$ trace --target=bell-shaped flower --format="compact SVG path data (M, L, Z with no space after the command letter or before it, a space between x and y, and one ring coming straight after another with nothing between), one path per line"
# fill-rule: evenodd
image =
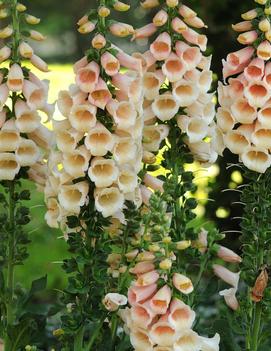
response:
M110 187L113 183L117 181L119 173L118 167L116 165L114 160L110 159L106 159L102 157L96 157L91 160L91 165L88 171L89 178L95 183L96 187Z
M5 128L1 130L0 131L0 152L6 152L10 151L11 152L16 150L19 146L19 144L21 139L18 131L10 129L5 129Z
M98 82L100 72L100 68L98 64L96 62L92 61L82 68L79 69L76 74L76 82L77 84L83 92L88 93L93 91L95 87Z
M217 276L225 282L232 286L232 287L237 288L239 283L240 272L236 273L235 273L220 265L216 264L214 264L213 267L214 272L216 276Z
M145 150L154 152L158 150L162 141L165 140L168 135L169 131L169 126L160 124L162 125L157 125L145 126L143 132L143 146Z
M190 143L194 143L198 142L206 137L208 132L208 125L204 119L195 117L190 118L185 115L181 116L178 116L177 121L178 125L181 130L187 134Z
M86 104L82 105L75 105L71 108L69 120L71 124L74 129L80 132L87 132L91 130L91 129L95 127L97 121L96 117L97 109L96 107L90 104Z
M39 150L36 144L31 140L22 138L15 153L15 154L20 165L21 166L31 166L39 160L40 154Z
M31 110L35 110L40 109L46 104L47 95L45 89L40 86L37 85L27 80L24 80L23 89L23 95L25 96L26 100L27 103Z
M16 122L15 121L16 126L21 133L28 133L32 132L36 129L37 129L40 123L40 118L37 112L30 109L28 105L22 100L18 99L15 104L15 108Z
M134 325L142 328L147 329L151 324L153 320L156 315L151 309L148 301L142 304L136 304L131 307L131 318Z
M7 85L11 92L18 92L22 90L23 89L24 79L24 75L21 67L16 63L12 65L11 65L10 69L8 73L7 80Z
M194 289L191 279L179 273L174 273L173 278L173 284L177 290L178 290L184 294L190 294Z
M137 116L137 112L133 104L130 102L122 101L124 102L117 103L113 112L113 116L115 123L123 129L131 127L135 124Z
M127 297L118 293L108 293L103 300L103 303L107 310L111 312L117 311L118 310L120 306L125 306L127 303L128 302Z
M172 346L177 339L178 339L179 335L174 328L167 320L163 321L163 316L158 322L152 325L150 332L150 337L154 344L158 344L160 346Z
M144 74L143 81L143 89L145 98L149 100L155 99L159 94L159 91L161 86L165 80L165 76L161 70L158 70L154 72L147 72Z
M17 158L15 154L11 153L0 153L0 179L3 180L13 180L18 173L20 169L20 165Z
M76 178L83 177L87 171L89 166L90 154L88 150L86 149L84 145L81 146L75 150L70 153L64 153L63 156L63 166L64 170L74 178Z
M93 156L104 156L106 155L108 151L112 151L115 141L113 136L109 130L100 123L98 122L94 128L90 130L86 136L84 141L85 145L89 151L90 151Z
M171 52L171 38L169 34L165 32L162 32L151 45L150 47L150 51L155 58L155 59L159 61L166 60L169 56Z
M124 193L131 193L135 190L138 185L138 179L137 174L131 165L125 165L120 168L118 177L117 182L119 189Z
M128 291L128 299L131 306L132 304L132 306L136 304L141 303L151 298L156 291L157 289L157 284L155 283L150 285L144 286L137 286L135 285L130 287ZM153 313L156 313L152 308L151 309Z
M176 97L175 96L169 93L164 93L166 94L160 95L156 98L152 104L152 107L153 111L157 118L164 122L165 121L172 119L177 113L179 109L179 108Z
M270 98L271 94L269 86L263 81L255 81L255 82L248 83L250 84L244 89L244 95L246 98L248 102L252 107L259 108L263 107Z
M113 156L116 161L119 165L123 165L127 163L129 163L135 160L137 156L138 149L137 145L132 139L128 137L123 137L125 138L117 138L113 151Z
M222 291L219 292L219 295L224 297L226 303L228 307L235 311L239 308L239 303L236 297L237 288L230 288L230 289L226 289Z
M73 105L73 101L69 91L63 91L60 91L58 96L57 105L59 110L64 117L69 117L70 112Z
M196 315L194 311L187 305L182 301L178 299L174 298L176 299L173 299L170 305L170 312L168 318L169 323L173 326L175 330L180 331L191 329L193 324L195 320Z
M119 72L120 68L120 63L118 59L109 52L105 52L101 57L101 64L107 75L112 76L113 76Z
M240 157L245 166L250 169L260 173L265 173L268 168L270 167L271 163L271 157L267 149L263 149L254 147L249 147L245 150L243 150L243 152Z
M177 341L175 342L173 347L174 351L200 351L201 349L201 340L199 335L195 332L191 330L188 330L181 334L181 335Z
M149 335L148 331L145 330L140 328L132 328L130 336L130 341L135 350L153 351L153 343L150 338Z
M200 92L198 87L194 82L190 82L185 80L180 80L174 84L173 93L172 91L173 96L176 100L176 101L181 107L185 107L190 105L195 102L198 97Z
M155 295L151 298L150 302L150 306L153 311L154 312L158 314L164 314L166 313L170 303L172 294L170 287L166 285L165 285L157 291Z
M88 99L91 104L98 107L99 108L104 109L105 107L112 97L111 93L110 92L105 81L100 78L99 78L98 82L93 91L89 93Z
M165 75L170 82L176 82L182 79L185 73L188 69L186 63L183 59L178 57L175 53L171 53L169 57L166 60L162 67L163 74Z
M75 184L69 185L62 185L59 190L58 199L60 206L70 213L79 214L80 212L81 207L85 205L87 201L87 197L89 188L88 183L84 181Z
M102 214L105 218L113 215L117 212L122 210L123 209L124 201L124 197L122 193L120 192L118 188L114 187L109 187L111 188L105 188L98 191L95 197L95 205L98 211L102 213Z

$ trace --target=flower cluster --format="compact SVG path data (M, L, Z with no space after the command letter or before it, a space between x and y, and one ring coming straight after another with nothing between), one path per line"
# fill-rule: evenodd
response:
M214 163L220 150L215 140L219 138L213 121L215 114L214 95L209 93L212 82L212 73L210 69L211 57L207 57L202 54L206 50L207 40L205 35L198 33L195 29L200 29L206 26L195 12L185 5L179 5L177 0L173 2L167 1L167 7L159 11L153 18L153 22L135 31L134 38L138 40L149 37L158 32L159 34L150 46L150 50L142 55L143 64L145 71L143 78L143 87L145 99L144 106L144 119L145 123L143 145L145 150L151 152L158 150L160 142L167 136L172 120L176 120L178 126L186 136L186 143L196 159L203 163ZM148 2L144 2L143 7L148 7Z
M229 149L233 153L238 155L242 163L249 169L263 174L271 164L270 147L271 127L270 122L271 110L270 106L271 92L270 88L271 80L271 46L270 42L271 38L271 28L270 19L271 9L268 1L255 2L263 4L266 8L257 8L247 12L242 15L244 21L233 25L233 29L240 33L237 40L246 47L238 51L231 53L227 56L227 60L223 62L223 75L226 82L224 85L220 83L218 91L220 107L217 113L217 124L220 130L223 134L224 142L224 147Z
M95 25L89 20L94 13L83 17L78 23L80 32L88 33L94 31L91 47L83 58L74 64L75 84L71 85L68 91L61 91L58 100L58 107L65 119L53 122L58 150L52 153L49 162L50 175L45 191L48 208L46 218L49 225L56 226L60 223L65 223L67 216L78 215L82 207L88 203L89 196L94 196L96 209L105 217L116 216L123 219L122 211L126 200L133 201L138 207L141 203L141 198L138 186L138 173L141 169L142 151L141 145L143 124L142 109L142 94L140 74L142 70L141 61L126 54L115 46L110 44L101 33L101 26L105 26L105 19L110 13L109 9L103 6L99 10L99 22ZM133 31L131 27L122 23L116 23L109 28L114 35L121 36L130 35ZM120 72L121 67L129 69L125 74Z
M39 19L31 15L25 13L26 7L19 3L16 10L19 18L18 19L17 28L10 25L0 30L0 38L7 42L0 50L0 63L10 62L9 68L3 67L0 72L0 180L14 180L21 170L28 171L28 176L42 186L45 184L45 171L44 159L53 144L53 135L41 122L44 112L50 119L54 111L54 105L47 104L49 86L48 81L42 81L26 67L21 65L21 61L29 59L33 66L44 72L48 71L47 65L41 58L34 54L33 50L27 42L27 37L39 41L44 39L43 35L36 31L27 29L26 24L34 25L39 23ZM11 6L7 4L2 10L1 18L10 16Z
M192 243L185 241L174 243L169 233L170 215L166 213L167 205L158 192L150 197L148 211L145 216L145 223L143 236L141 244L145 241L145 250L135 250L129 254L130 259L134 257L134 263L130 269L130 273L135 277L128 291L128 301L131 307L120 310L119 314L123 320L126 332L130 334L130 342L136 350L192 350L200 350L204 351L211 350L218 351L220 338L218 334L210 339L199 336L192 328L195 320L195 312L182 300L188 295L192 293L194 289L192 281L185 275L178 273L179 268L176 259L176 252L186 250Z

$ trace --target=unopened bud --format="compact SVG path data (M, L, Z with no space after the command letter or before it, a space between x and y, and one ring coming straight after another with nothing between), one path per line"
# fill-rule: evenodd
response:
M114 5L113 6L116 11L119 11L124 12L129 10L130 9L130 5L124 3L120 1L116 1Z
M57 329L53 331L53 335L57 337L64 335L64 330L62 329Z
M104 6L103 6L99 8L98 13L99 16L104 18L109 16L110 14L110 9Z
M6 27L0 30L0 39L5 39L9 37L13 34L13 29L9 26Z
M26 9L26 6L20 3L18 3L16 7L16 8L18 12L22 12L26 11L27 7Z
M160 251L160 246L157 244L153 244L149 246L149 250L152 252L156 252Z
M184 241L180 241L176 243L176 246L177 250L185 250L191 246L191 241L189 240L182 240Z
M160 269L165 270L169 270L172 266L172 261L169 259L163 259L165 260L161 261L159 265Z
M168 7L174 7L178 6L179 2L178 0L166 0L166 3Z
M259 25L259 28L262 32L266 32L270 30L271 26L269 21L266 17L266 19L264 19L260 21L258 27Z
M267 15L271 15L271 7L267 7L269 8L265 8L264 13Z
M7 9L0 9L0 19L4 19L8 17L9 15L9 13Z
M156 156L152 153L148 151L144 151L143 156L143 162L147 164L154 164L156 161Z
M172 238L169 236L167 236L163 238L163 243L164 243L168 244L172 242Z
M25 19L28 24L35 25L40 23L40 18L38 18L34 16L30 15L26 15L25 18Z
M258 13L256 9L252 9L254 10L251 10L241 15L241 17L245 20L251 20L255 19L258 15Z
M30 33L30 38L37 41L42 41L46 39L46 37L44 35L37 31L31 30Z

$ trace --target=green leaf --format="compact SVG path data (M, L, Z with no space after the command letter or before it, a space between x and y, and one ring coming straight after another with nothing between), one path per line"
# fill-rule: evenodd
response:
M33 281L31 287L29 294L29 296L31 296L38 292L42 291L42 290L46 289L47 283L47 275L45 275L45 276Z

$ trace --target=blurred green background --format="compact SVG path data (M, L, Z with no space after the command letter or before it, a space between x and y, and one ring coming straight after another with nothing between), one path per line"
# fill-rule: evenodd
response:
M43 43L33 43L36 52L44 59L50 63L51 73L38 75L51 81L50 98L51 102L55 100L59 90L66 89L73 81L72 63L83 55L84 50L90 46L90 37L77 34L76 22L90 8L97 6L98 1L76 0L61 1L51 0L39 0L31 1L24 1L28 8L28 12L41 18L42 22L35 28L47 36L47 40ZM221 190L229 188L233 189L243 182L242 177L236 168L227 169L226 165L235 161L230 154L226 154L224 159L219 161L219 164L208 170L196 170L196 181L200 187L197 196L202 206L198 207L199 223L211 221L222 231L230 231L227 244L232 247L238 246L238 238L235 232L239 229L239 219L232 219L241 215L241 206L232 204L240 198L237 192L221 192ZM48 273L50 290L56 288L61 289L65 284L65 278L61 268L61 260L67 256L67 248L60 231L48 228L44 220L45 208L42 194L37 194L32 185L27 184L32 190L32 211L33 220L29 226L32 242L30 249L30 257L26 262L26 266L17 269L17 277L25 286L29 286L32 280ZM231 24L240 21L240 14L253 6L253 1L219 0L192 0L183 3L195 8L208 25L207 33L209 40L209 51L213 56L213 70L220 80L222 66L221 61L229 52L238 49L234 33L231 29ZM123 14L113 13L114 17L139 27L149 22L152 17L152 12L148 12L138 7L139 1L128 1L131 6L131 12ZM147 43L132 43L122 38L117 44L129 52L137 50L144 51ZM61 117L57 111L55 118Z

